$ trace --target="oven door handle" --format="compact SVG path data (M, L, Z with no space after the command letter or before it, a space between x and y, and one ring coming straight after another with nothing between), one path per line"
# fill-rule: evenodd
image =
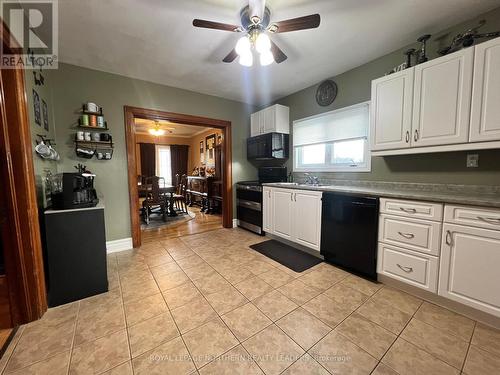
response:
M238 199L237 202L237 206L239 206L243 207L257 211L262 211L261 203L257 202L247 201L249 200Z

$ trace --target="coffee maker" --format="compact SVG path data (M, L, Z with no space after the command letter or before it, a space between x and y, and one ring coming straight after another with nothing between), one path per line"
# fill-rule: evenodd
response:
M95 175L85 170L81 170L77 173L62 173L56 174L50 177L51 193L52 208L58 210L93 207L97 205L99 201L94 186L94 181Z

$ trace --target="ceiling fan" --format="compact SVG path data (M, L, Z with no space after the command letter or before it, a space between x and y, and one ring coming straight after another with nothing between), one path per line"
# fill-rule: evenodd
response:
M205 20L197 19L193 19L193 26L202 28L206 28L241 33L245 34L238 41L235 47L222 61L226 63L232 63L238 56L240 65L249 66L253 66L253 56L252 49L256 50L260 56L260 64L263 66L269 65L274 61L279 64L287 59L286 55L269 37L268 33L281 33L316 28L320 26L320 14L315 14L271 23L271 12L265 5L265 0L249 0L249 4L240 10L241 26L228 24Z

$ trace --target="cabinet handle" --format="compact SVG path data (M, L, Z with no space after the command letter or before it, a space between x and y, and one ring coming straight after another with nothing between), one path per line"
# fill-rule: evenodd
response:
M493 218L489 217L477 216L477 219L483 221L487 223L496 225L500 225L500 218Z
M294 193L294 200L296 203L296 193Z
M447 230L446 233L446 237L445 241L448 246L452 246L452 234L450 230Z
M291 200L293 203L293 193L291 193Z
M414 234L410 233L403 233L399 231L398 230L398 234L403 237L408 239L412 239L416 236Z
M402 266L399 264L396 265L402 270L407 273L409 273L413 272L413 268L411 267Z
M414 208L410 208L400 207L400 210L404 212L413 214L417 213L417 210Z
M415 129L414 136L414 141L418 141L419 137L419 133L418 129Z
M406 131L406 143L409 143L410 141L410 132L408 131Z
M268 194L269 198L271 198L271 192L269 189Z

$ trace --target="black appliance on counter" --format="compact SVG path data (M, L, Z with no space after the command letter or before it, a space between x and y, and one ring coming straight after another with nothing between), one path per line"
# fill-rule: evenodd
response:
M376 281L377 245L379 208L379 199L375 197L364 197L328 192L324 192L322 199L321 247L320 252L325 258L325 260Z
M94 186L94 179L95 175L90 173L59 173L50 177L51 191L51 200L53 209L69 209L80 208L95 207L99 201Z
M247 139L247 160L264 160L289 159L289 134L279 133L274 132L251 137Z
M258 170L259 181L241 181L236 184L237 204L237 216L238 226L259 234L264 234L263 229L263 219L262 204L263 200L262 183L283 182L287 181L287 167L260 167Z

